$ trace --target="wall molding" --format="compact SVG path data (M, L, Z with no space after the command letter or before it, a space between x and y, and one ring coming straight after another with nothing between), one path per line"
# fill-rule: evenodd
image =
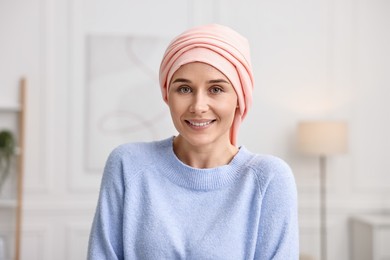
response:
M47 193L49 189L48 174L46 164L46 159L48 144L45 137L47 136L48 122L47 118L48 114L48 110L46 106L48 99L47 88L50 71L49 69L51 64L49 62L48 48L50 48L49 39L50 35L48 31L50 12L50 1L44 0L37 0L37 2L40 6L39 25L39 38L40 46L39 51L41 58L38 64L40 70L40 74L37 78L38 81L31 81L28 74L27 77L27 100L26 123L26 133L34 133L34 136L26 135L26 148L25 146L26 161L24 167L25 175L25 180L24 184L26 193ZM39 123L31 121L31 111L37 111L33 116L35 118L39 118ZM34 95L39 100L33 100L30 98ZM38 131L32 131L34 127L39 127ZM30 109L35 104L37 109ZM36 84L36 86L32 88L30 84ZM28 178L31 174L35 178ZM33 139L36 145L32 146ZM32 158L32 156L37 156L38 158Z
M22 245L23 247L21 253L21 259L37 260L41 260L50 259L48 256L50 255L51 241L49 234L50 234L50 226L47 224L35 224L29 223L23 225Z
M87 254L88 242L90 231L91 224L87 222L70 222L65 226L66 228L65 248L67 248L66 255L65 259L86 259Z
M387 134L382 130L389 125L390 121L387 121L387 125L382 121L387 118L382 116L382 120L374 116L381 111L371 110L374 109L361 101L371 98L368 94L375 95L372 91L373 88L366 82L368 79L363 76L370 72L364 71L366 64L373 60L368 60L363 57L365 53L374 54L375 50L369 49L370 45L362 41L362 39L371 39L373 35L364 35L369 31L372 33L381 29L375 26L375 30L368 30L368 26L372 26L374 22L370 23L370 18L373 18L370 12L372 8L378 8L373 3L370 5L368 0L351 1L351 42L350 46L351 52L351 81L356 93L352 116L354 123L355 130L354 134L355 140L361 140L353 143L353 148L354 153L351 158L353 166L352 185L354 193L364 192L373 193L390 193L390 178L388 174L377 174L377 163L387 163L379 169L385 172L389 165L386 157L377 158L377 161L372 161L373 155L368 153L374 147L366 147L363 141L367 139L362 138L362 136L371 136L369 145L379 141L377 139L378 134L384 134L383 138L387 138ZM372 125L372 118L376 119L375 132L369 132L367 126ZM379 84L377 80L379 74L371 75L369 80L373 84ZM358 169L359 165L363 161L366 163L365 170ZM383 139L380 145L385 146L390 144ZM375 19L379 19L380 13L376 13ZM382 92L376 99L387 94ZM363 127L367 127L359 132L355 129L360 129ZM382 151L390 150L388 148L382 147ZM363 53L361 44L365 44ZM384 55L381 60L386 60ZM380 48L380 46L376 46L372 48ZM381 104L377 103L375 105L379 106ZM365 110L359 109L361 106ZM364 9L364 15L361 13ZM384 82L380 84L385 86ZM366 72L364 75L362 71Z

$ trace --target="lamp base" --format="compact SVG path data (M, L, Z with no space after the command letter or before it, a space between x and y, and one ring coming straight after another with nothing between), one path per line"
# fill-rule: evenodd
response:
M327 260L327 224L326 197L326 157L321 155L319 159L320 163L320 216L320 238L321 260Z

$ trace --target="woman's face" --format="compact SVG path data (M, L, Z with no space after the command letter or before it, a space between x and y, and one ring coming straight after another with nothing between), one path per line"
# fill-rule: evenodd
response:
M207 64L199 62L193 62L182 66L173 74L168 93L168 104L173 122L180 135L190 144L194 146L208 145L212 144L216 145L220 144L225 145L230 144L229 133L237 107L237 96L233 87L226 76L218 70Z

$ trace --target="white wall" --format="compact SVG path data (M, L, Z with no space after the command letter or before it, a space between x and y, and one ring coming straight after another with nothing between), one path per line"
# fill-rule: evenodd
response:
M85 36L89 34L104 35L153 35L170 38L191 25L213 22L217 22L232 26L248 38L252 46L252 57L256 82L254 105L240 132L240 142L255 152L276 154L289 162L295 172L299 193L300 235L302 252L318 256L318 163L316 159L301 156L293 145L297 121L309 119L346 119L350 126L350 149L349 154L328 158L329 259L349 259L348 218L355 214L390 210L390 182L388 152L390 148L390 118L385 114L389 109L390 94L388 73L390 66L389 0L316 0L239 1L227 0L112 1L70 0L16 0L0 2L0 100L17 100L17 81L21 75L26 75L29 83L28 94L26 170L24 201L22 259L34 260L57 259L85 259L86 244L97 197L101 171L90 172L85 167L85 110L88 97L84 96L85 72Z

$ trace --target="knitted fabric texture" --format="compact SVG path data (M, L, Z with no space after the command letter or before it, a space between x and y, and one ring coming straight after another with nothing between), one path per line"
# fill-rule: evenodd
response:
M90 236L88 255L89 260L116 259L149 260L162 259L180 259L246 260L250 259L269 260L298 260L299 246L297 212L297 194L293 174L285 162L278 158L267 155L255 155L242 146L229 164L209 169L197 169L184 164L175 156L172 145L173 139L169 139L148 143L137 143L121 145L112 152L107 161L101 186L100 195Z

